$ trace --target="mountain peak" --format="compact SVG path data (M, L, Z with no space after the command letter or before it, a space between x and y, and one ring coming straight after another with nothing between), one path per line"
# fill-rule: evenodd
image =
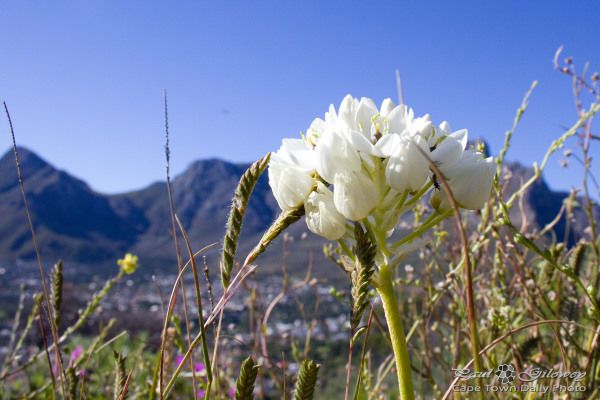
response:
M23 179L26 180L36 174L41 170L46 169L55 170L52 166L40 157L34 152L25 147L18 146L18 151L19 163ZM0 171L4 171L0 176L0 191L5 190L13 186L18 184L18 174L16 166L14 152L11 147L0 159Z
M38 169L50 165L33 151L27 148L22 146L18 146L17 148L19 160L22 168L26 163L29 167ZM15 160L14 151L11 147L0 159L0 166L5 167L11 164L15 165Z
M246 169L251 163L234 163L220 159L216 158L211 158L207 159L198 160L193 162L184 173L205 172L209 172L214 171L214 172L237 173L241 169Z
M231 184L235 186L244 172L248 168L249 164L235 164L219 159L212 159L200 160L196 161L189 165L185 172L176 177L173 183L175 187L190 188L195 188L207 190L214 190L215 186L220 186L225 182L229 191ZM226 198L232 195L227 193Z

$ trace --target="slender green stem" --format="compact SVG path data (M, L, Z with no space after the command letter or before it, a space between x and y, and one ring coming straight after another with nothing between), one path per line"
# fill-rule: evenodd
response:
M346 243L342 239L338 239L338 242L348 257L350 257L353 261L355 257L354 255L348 247Z
M409 193L407 189L406 191L403 192L400 198L400 202L399 200L398 205L399 208L403 206L405 203ZM425 192L427 190L426 188Z
M410 361L404 331L392 282L392 273L388 266L382 266L379 271L379 276L377 288L381 298L392 344L396 365L400 395L399 400L410 400L414 399L414 394L412 380Z
M579 128L585 125L585 121L593 116L600 111L600 105L596 104L591 106L590 110L581 117L578 122L574 125L558 139L553 142L549 148L540 166L536 163L534 163L534 175L526 182L514 193L511 196L505 203L510 207L515 200L522 193L537 180L544 168L550 156L556 151L560 149L567 138L576 134Z
M427 180L429 181L413 196L401 206L401 211L409 209L412 205L420 199L423 195L429 191L433 184L431 180ZM402 198L406 199L406 196Z
M427 220L423 222L419 228L396 243L391 246L392 250L393 249L397 248L403 244L412 242L415 238L419 236L426 231L451 215L454 211L451 209L441 214L438 211L434 212Z

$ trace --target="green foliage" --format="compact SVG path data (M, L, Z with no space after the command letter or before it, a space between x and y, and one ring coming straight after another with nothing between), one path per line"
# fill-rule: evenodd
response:
M299 220L305 213L304 207L300 207L293 210L283 211L262 237L259 242L249 254L244 263L246 265L252 262L261 254L266 250L267 246L287 228L291 225Z
M63 281L63 265L60 260L54 267L51 276L51 304L53 311L54 316L55 324L57 328L60 326L61 318L62 299Z
M575 274L579 275L579 271L583 264L585 252L588 246L584 241L574 248L569 259L569 264L575 272Z
M255 162L244 174L239 181L232 204L227 224L227 228L225 236L223 240L223 249L221 262L220 266L221 270L222 283L224 288L228 288L231 278L231 272L233 267L236 250L244 216L250 196L254 187L260 176L268 165L270 157L270 153L260 160Z
M352 286L352 295L353 305L351 326L353 331L357 329L360 323L363 314L369 305L369 293L371 282L371 278L374 272L376 248L371 242L368 236L359 223L356 223L354 232L357 243L355 249L355 255L356 257L355 266L351 274Z
M254 364L252 357L248 357L242 364L241 368L240 375L236 382L235 395L235 400L250 400L254 399L253 393L255 381L258 373L259 366Z
M66 369L65 373L68 379L69 383L69 399L72 400L76 400L77 398L77 386L79 381L74 368L70 366Z
M294 400L309 400L313 399L316 384L320 367L314 361L304 360L300 367L294 393Z
M125 383L127 378L127 374L125 368L125 363L126 357L123 357L122 353L115 350L113 354L115 361L115 370L114 393L113 400L119 400L125 397L124 391L125 389Z

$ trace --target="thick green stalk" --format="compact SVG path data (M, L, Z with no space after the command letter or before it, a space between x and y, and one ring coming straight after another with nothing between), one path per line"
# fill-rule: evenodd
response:
M414 394L412 380L410 361L404 331L392 282L392 273L388 266L382 266L379 271L379 278L376 285L381 298L387 323L395 359L399 386L400 400L410 400L414 399Z

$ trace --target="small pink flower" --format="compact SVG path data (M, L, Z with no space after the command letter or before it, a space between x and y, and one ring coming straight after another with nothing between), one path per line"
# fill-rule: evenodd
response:
M195 371L198 372L202 372L206 371L206 368L204 364L202 363L196 363L195 366Z
M206 392L204 389L200 389L199 391L198 389L197 395L198 397L202 397L203 398L205 396Z
M83 352L83 347L80 345L73 350L73 351L70 356L70 360L74 361L78 359L79 357Z
M179 354L176 358L175 362L176 366L182 365L180 364L182 363L184 359L184 355L183 354Z
M229 397L232 399L236 398L235 397L235 389L236 388L232 387L229 392Z

